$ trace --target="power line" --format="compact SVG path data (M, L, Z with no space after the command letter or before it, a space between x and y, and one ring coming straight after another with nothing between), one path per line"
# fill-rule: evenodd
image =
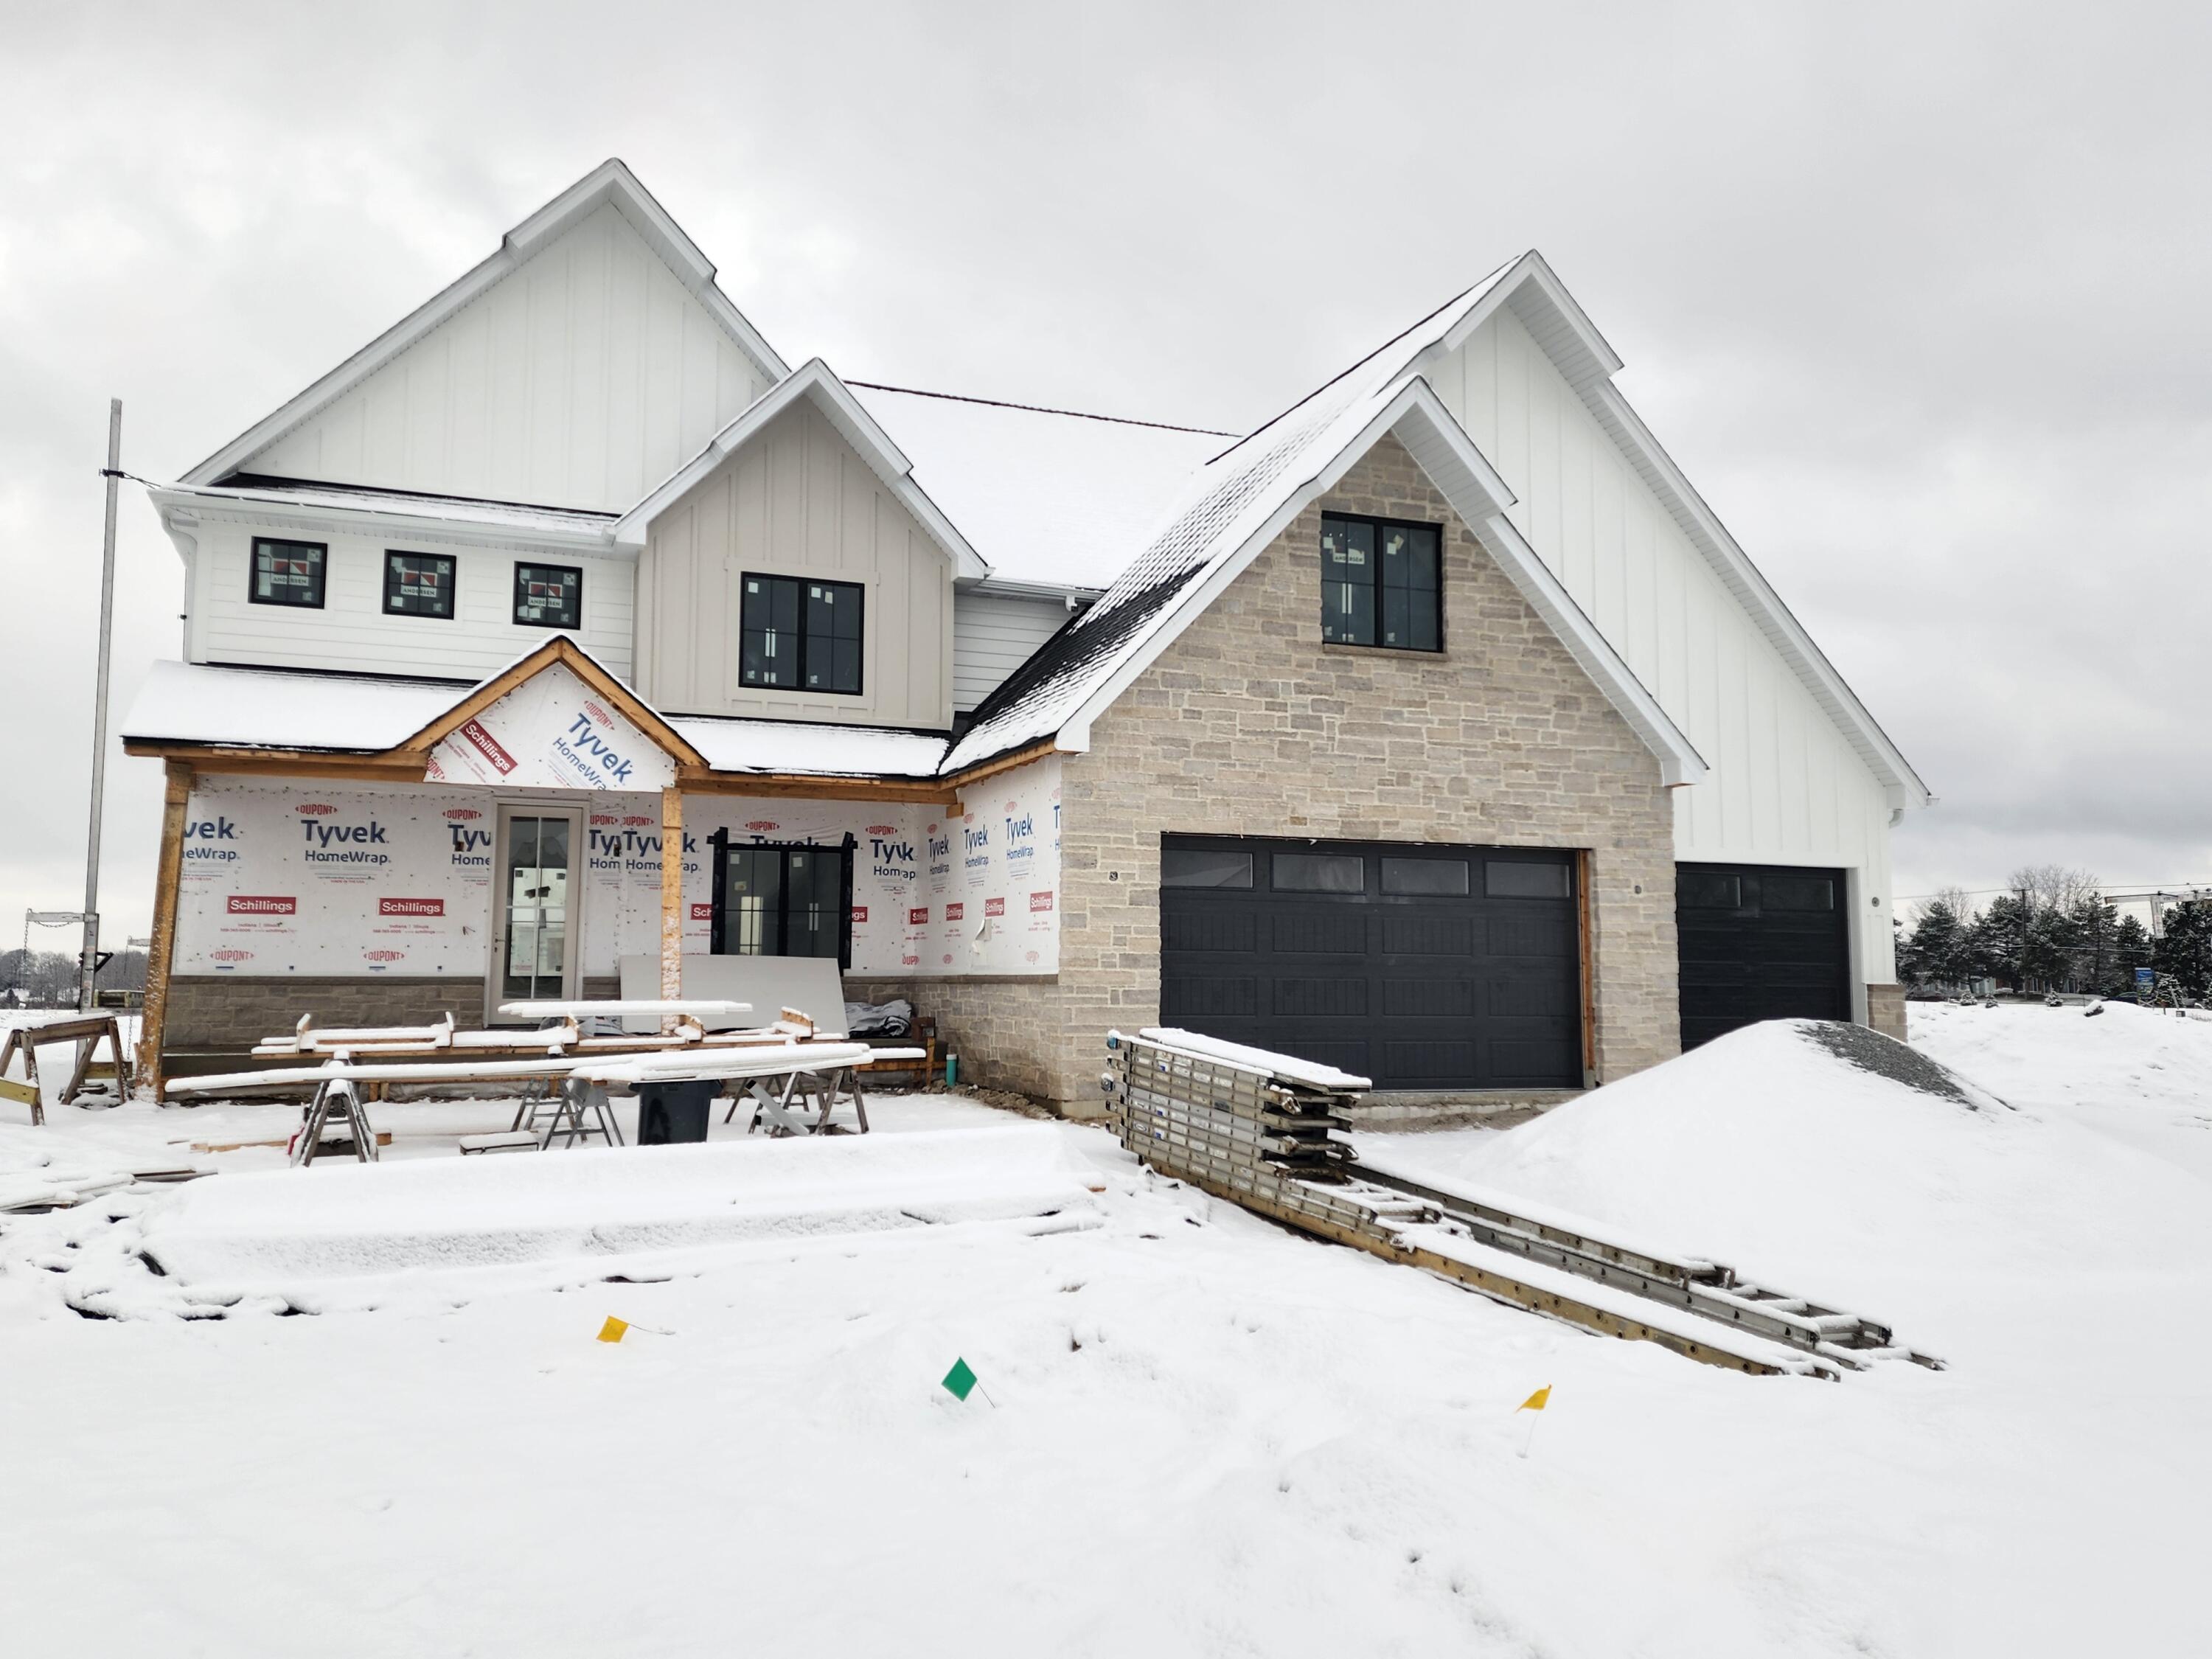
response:
M1034 412L1090 421L1224 438L1238 438L1244 434L1233 432L1043 406L852 380L844 382L849 386L1026 412Z

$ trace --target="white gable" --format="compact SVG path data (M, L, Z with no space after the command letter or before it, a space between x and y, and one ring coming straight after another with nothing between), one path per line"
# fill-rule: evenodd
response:
M542 669L438 743L425 766L427 780L521 787L637 791L665 789L675 782L675 762L658 744L564 666L555 664Z
M364 377L234 461L231 471L611 512L627 508L689 459L769 387L771 380L729 325L719 290L687 283L635 227L618 200L606 196Z

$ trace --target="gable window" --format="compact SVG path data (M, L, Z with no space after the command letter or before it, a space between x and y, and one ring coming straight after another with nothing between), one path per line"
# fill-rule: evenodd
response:
M745 573L743 578L741 679L744 686L856 695L861 693L864 591L860 585Z
M1437 527L1325 514L1322 526L1322 635L1325 642L1431 652L1441 650L1440 534Z
M451 619L455 616L455 557L388 550L385 574L384 612Z
M252 542L252 578L248 598L252 603L323 609L325 603L327 545L255 537Z
M574 630L580 627L580 594L582 573L580 568L519 562L514 566L515 578L514 622L518 625L546 627Z

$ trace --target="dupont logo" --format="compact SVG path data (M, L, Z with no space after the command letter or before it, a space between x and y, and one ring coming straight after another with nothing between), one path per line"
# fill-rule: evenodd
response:
M1004 916L1006 910L1006 901L1004 897L988 897L985 902L985 917Z
M235 963L251 960L254 955L252 951L233 947L218 950L210 953L212 959L225 963Z
M753 820L746 823L743 827L750 831L757 832L775 831L781 826L777 821L763 820Z
M1050 912L1054 907L1054 893L1050 890L1032 893L1029 896L1029 908L1031 913Z
M368 962L386 963L403 960L405 954L403 951L390 949L378 949L363 951L363 958Z
M233 895L226 899L226 907L228 914L248 915L288 915L296 914L297 902L295 896L252 896Z
M867 825L865 832L872 836L890 836L897 833L896 827L887 824Z
M1037 963L1040 959L1040 953L1033 950L1024 953L1024 960L1032 963Z
M926 924L929 918L929 911L927 907L918 907L908 909L908 925L918 925Z
M322 803L305 803L295 805L295 811L300 814L313 816L330 815L337 811L334 805Z
M964 919L964 902L949 902L945 908L945 919L948 921L958 921Z
M690 920L712 921L713 908L710 902L692 903L690 908Z
M466 821L477 819L484 815L479 810L467 807L457 807L446 810L442 816L449 821Z
M1018 801L1013 799L1009 799L1005 804L1005 811L1010 814L1019 811L1019 805Z
M949 965L952 963L953 959L952 956L948 953L940 957L942 963Z
M902 966L918 966L920 960L918 954L902 954L901 961Z
M515 771L518 763L477 720L471 719L459 728L459 736L503 775Z
M590 823L594 825L614 825L621 821L617 815L611 814L595 814L591 815Z
M651 816L633 814L625 816L622 819L623 824L628 828L641 828L650 827L656 822Z
M406 898L387 897L379 899L379 915L382 916L420 917L442 917L445 914L445 901L441 898Z
M865 924L868 918L868 908L865 906L853 906L851 913L851 920L855 924Z
M586 699L581 706L595 722L603 726L613 725L615 717L595 702Z

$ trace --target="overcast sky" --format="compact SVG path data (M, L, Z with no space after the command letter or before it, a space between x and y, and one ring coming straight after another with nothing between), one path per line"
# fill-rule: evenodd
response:
M2212 125L2206 9L2019 6L969 6L55 7L0 3L0 676L11 719L0 784L0 939L13 943L22 908L80 905L106 398L125 400L125 465L173 478L495 249L501 232L609 155L621 155L720 267L723 288L791 362L819 354L847 376L1243 430L1514 253L1539 246L1627 362L1618 383L1942 799L1897 833L1898 893L1994 886L2016 864L2062 860L2121 883L2212 878L2212 791L2205 714L2212 508ZM114 692L119 718L152 658L178 654L180 565L140 491L122 501ZM160 769L112 752L103 899L110 940L148 925Z

